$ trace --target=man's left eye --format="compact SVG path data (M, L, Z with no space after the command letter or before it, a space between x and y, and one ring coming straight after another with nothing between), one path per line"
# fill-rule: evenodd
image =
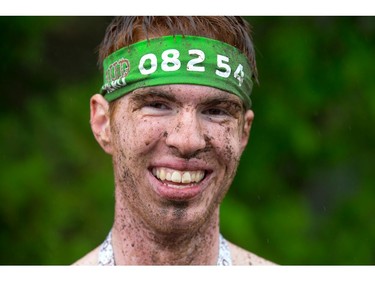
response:
M228 115L227 111L224 110L219 108L209 108L211 109L207 109L203 111L204 114L211 115L220 116L224 116Z

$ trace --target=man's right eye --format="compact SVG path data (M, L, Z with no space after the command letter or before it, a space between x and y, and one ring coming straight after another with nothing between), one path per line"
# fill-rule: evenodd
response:
M169 107L167 107L164 103L156 102L153 102L149 103L144 106L149 107L156 109L165 110L169 109Z

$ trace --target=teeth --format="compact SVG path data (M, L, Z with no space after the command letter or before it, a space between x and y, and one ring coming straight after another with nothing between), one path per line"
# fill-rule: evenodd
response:
M201 181L204 177L204 173L205 172L202 171L198 172L198 173L196 177L196 181L198 182Z
M171 181L171 174L172 173L168 172L166 174L166 180Z
M171 181L176 183L180 183L181 181L181 174L179 172L175 171L172 173Z
M196 180L196 173L192 173L190 174L191 180L191 181L195 182Z
M158 172L157 177L161 180L165 180L166 178L165 170L163 169L159 170L158 168L157 171Z
M188 172L184 172L182 176L181 182L184 183L188 183L192 182L191 178L191 174Z
M201 170L199 171L180 171L164 168L153 168L152 172L154 176L161 180L162 181L166 180L175 183L184 183L182 184L198 183L204 178L205 172Z

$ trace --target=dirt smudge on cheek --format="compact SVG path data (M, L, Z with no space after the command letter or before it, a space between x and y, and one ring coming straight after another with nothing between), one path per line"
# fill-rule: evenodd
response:
M233 145L236 138L236 132L233 127L229 126L227 126L223 132L222 139L223 141L223 145L225 145L223 153L224 153L224 158L228 163L233 162L233 158L237 163L238 161L238 157L237 152L234 146Z
M233 148L229 143L228 145L229 140L227 140L227 143L225 147L224 154L224 158L226 161L230 161L233 157L234 155Z

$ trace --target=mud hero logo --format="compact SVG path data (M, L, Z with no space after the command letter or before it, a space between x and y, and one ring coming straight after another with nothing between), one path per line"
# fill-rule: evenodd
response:
M130 63L128 59L122 58L110 64L106 72L106 79L107 83L111 83L112 82L120 79L124 79L129 73L130 67Z

